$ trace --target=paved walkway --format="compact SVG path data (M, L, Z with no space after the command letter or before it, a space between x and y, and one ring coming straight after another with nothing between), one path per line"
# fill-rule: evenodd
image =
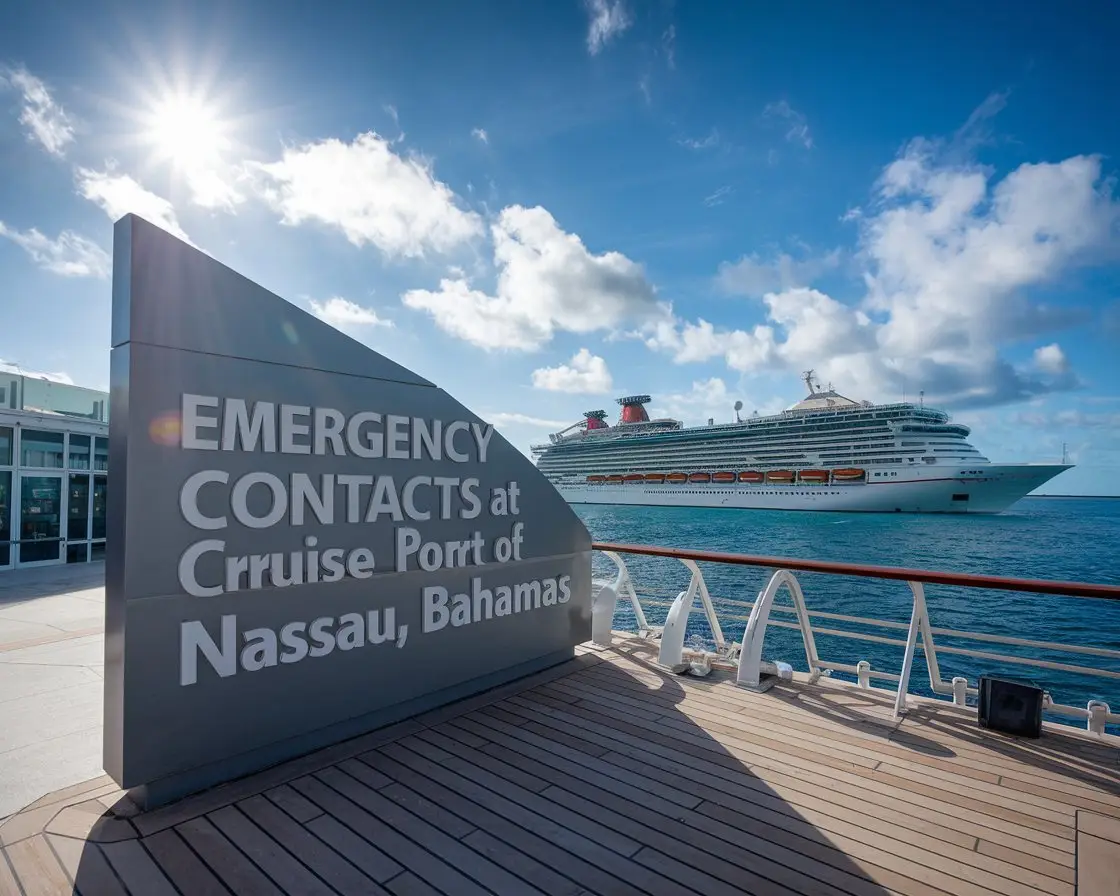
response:
M102 688L104 602L104 563L0 572L0 820L46 794L101 774Z

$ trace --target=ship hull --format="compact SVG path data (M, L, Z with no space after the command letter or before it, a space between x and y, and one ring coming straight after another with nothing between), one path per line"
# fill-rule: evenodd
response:
M670 485L635 483L612 485L560 480L554 483L563 497L571 504L592 504L838 512L971 513L993 514L1001 512L1066 469L1070 465L1018 464L989 464L975 474L963 476L955 468L904 468L884 471L883 479L856 483L820 485L806 484L698 484Z

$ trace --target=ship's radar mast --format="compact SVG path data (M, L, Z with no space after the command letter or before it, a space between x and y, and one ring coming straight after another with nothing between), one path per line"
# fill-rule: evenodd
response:
M650 395L635 395L618 398L617 403L622 406L622 410L619 423L634 423L649 422L649 418L644 406L652 400Z
M810 369L803 372L802 377L808 389L810 396L816 394L817 388L817 384L814 369Z

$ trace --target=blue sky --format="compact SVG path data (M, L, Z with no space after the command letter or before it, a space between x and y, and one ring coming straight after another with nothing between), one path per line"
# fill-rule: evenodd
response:
M809 367L853 399L894 400L919 394L974 428L972 442L993 460L1057 460L1064 441L1078 466L1047 486L1052 492L1120 494L1120 198L1120 118L1113 81L1118 15L1105 4L804 4L798 7L622 0L311 4L45 1L8 10L0 37L0 360L100 388L108 382L111 222L131 210L173 231L270 289L446 388L523 448L599 406L616 416L616 396L649 391L652 411L694 423L731 417L733 401L770 413L803 397L799 373Z

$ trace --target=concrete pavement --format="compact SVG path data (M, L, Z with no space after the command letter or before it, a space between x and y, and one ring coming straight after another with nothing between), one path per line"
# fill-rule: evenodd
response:
M104 563L95 563L0 572L0 820L48 793L102 774L101 761L104 603Z

